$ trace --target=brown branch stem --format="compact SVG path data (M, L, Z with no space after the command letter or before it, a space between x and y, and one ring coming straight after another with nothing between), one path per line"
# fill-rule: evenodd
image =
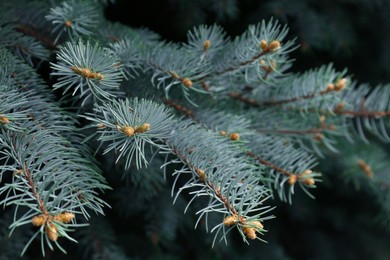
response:
M293 173L288 171L268 161L263 159L257 155L252 152L253 151L248 151L246 154L251 157L253 158L260 163L266 166L270 167L275 170L287 176L290 176L295 174Z
M25 177L30 187L34 197L37 199L37 202L40 208L44 215L48 215L48 211L47 211L43 201L39 193L37 192L34 180L33 179L30 171L27 167L26 163L24 163L24 168Z

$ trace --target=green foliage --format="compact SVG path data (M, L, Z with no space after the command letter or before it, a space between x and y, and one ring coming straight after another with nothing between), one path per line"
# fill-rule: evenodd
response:
M18 4L5 0L0 6L0 203L9 210L4 214L9 223L0 223L0 229L9 224L10 232L23 238L3 255L10 256L14 253L28 254L39 239L41 255L55 246L65 253L64 238L72 242L80 241L84 257L95 259L107 258L127 259L129 251L121 238L137 240L139 234L121 233L122 225L110 219L123 218L144 238L148 236L151 244L177 250L177 245L168 245L180 235L188 238L187 220L180 220L181 216L171 203L196 216L190 224L205 227L208 234L204 242L223 253L217 242L227 244L237 236L246 243L254 239L263 240L275 204L287 202L291 205L298 190L314 200L313 190L320 186L324 175L318 165L338 153L344 158L336 165L343 169L343 180L374 193L384 220L388 219L390 193L385 152L379 145L389 141L390 93L388 84L373 88L366 84L358 84L345 70L337 71L331 63L298 74L291 71L295 61L289 55L299 47L288 35L288 27L273 19L248 26L244 33L231 39L219 25L199 25L188 31L186 43L163 42L158 35L146 29L134 29L105 20L102 11L111 1L71 0L22 2L29 7L25 15L17 14ZM236 16L236 1L215 1L211 10L218 10L219 19ZM186 1L178 1L178 7L185 8L187 4L199 8L205 5L205 1L190 4ZM108 205L114 206L105 220L100 216ZM24 236L17 231L27 226L35 228ZM371 146L360 144L373 139L380 144ZM278 1L266 5L273 9L282 2ZM297 3L291 13L306 6ZM91 217L91 226L79 232L80 228L87 225ZM344 139L355 142L356 146L344 143ZM204 244L198 241L194 248L200 249Z

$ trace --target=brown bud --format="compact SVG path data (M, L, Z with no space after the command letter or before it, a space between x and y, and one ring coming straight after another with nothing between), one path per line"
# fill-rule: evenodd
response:
M360 159L359 159L357 163L360 168L368 177L372 178L374 175L373 171L371 169L370 165L367 164L364 160Z
M223 223L225 224L223 225L230 226L231 226L237 223L238 217L237 215L231 215L233 216L228 216L224 219Z
M100 73L95 73L95 75L94 75L96 79L101 80L105 79L104 78L104 76Z
M89 68L82 68L81 71L80 70L82 76L88 78L91 76L91 72Z
M121 128L121 132L125 134L126 136L130 136L129 137L134 135L135 131L133 127L129 126L124 126L126 127Z
M9 119L8 118L4 116L0 116L0 124L5 124L9 123Z
M256 221L252 221L247 224L250 225L256 228L257 229L262 229L264 228L263 224L259 221L255 220Z
M203 48L205 52L209 49L211 45L211 41L209 40L205 40L203 43Z
M59 214L54 217L54 220L64 223L68 223L76 216L72 213L68 212L64 212L64 213Z
M150 125L149 123L145 123L143 124L135 130L137 131L135 132L139 133L143 133L149 130L150 129Z
M297 175L293 174L292 173L289 177L288 182L290 185L294 185L296 182L298 178Z
M67 27L71 27L72 24L70 20L67 20L65 23L66 28Z
M326 118L324 115L322 115L319 117L320 123L324 123Z
M326 90L328 92L333 91L335 88L334 84L331 83L327 85Z
M219 130L220 135L225 136L227 134L226 131L221 130L220 132Z
M312 173L312 170L308 169L304 171L299 175L302 176L308 175Z
M191 88L193 83L192 82L189 78L184 78L183 77L182 82L184 85L185 86L188 88Z
M52 223L48 223L45 230L46 230L47 236L48 236L50 240L55 241L58 239L58 233L56 228Z
M345 88L346 86L347 81L346 78L341 78L343 79L338 80L335 86L335 91L339 91Z
M4 116L0 116L0 124L5 124L9 123L9 119L8 118Z
M201 181L205 181L205 180L207 176L205 173L205 171L201 169L196 169L195 173L196 172L198 176Z
M269 45L268 49L270 50L268 51L274 52L281 48L281 45L279 41L275 40L276 41L272 41Z
M267 41L263 40L261 40L260 45L260 47L264 52L268 51L268 45Z
M32 218L32 224L35 226L41 226L45 224L47 219L47 216L46 216L42 214L41 215L35 216Z
M233 133L229 134L229 139L231 140L238 141L240 139L240 135L237 133Z
M246 236L247 237L250 239L256 239L257 236L254 228L246 227L244 227L243 230L243 232Z
M308 179L303 179L301 182L306 185L311 186L315 184L315 180L312 178L306 178Z

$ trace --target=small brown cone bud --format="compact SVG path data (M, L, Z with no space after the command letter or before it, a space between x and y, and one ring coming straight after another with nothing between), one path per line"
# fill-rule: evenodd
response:
M302 176L308 175L312 173L312 170L308 169L306 170L299 175Z
M228 216L224 219L223 223L225 224L223 225L230 226L231 226L237 223L238 218L237 215L231 215L233 216Z
M264 228L263 224L259 221L252 221L249 223L248 224L252 225L252 226L257 228L258 229L263 229Z
M149 123L145 123L143 124L135 130L137 131L135 132L139 133L143 133L149 130L150 130L150 125Z
M0 124L5 124L9 123L9 119L8 118L4 116L0 116Z
M72 213L68 212L65 212L55 216L54 219L54 220L64 223L68 223L76 216Z
M89 78L91 76L91 72L89 68L85 68L81 69L81 75L84 77Z
M104 76L100 73L96 73L95 76L95 78L99 80L103 80L104 78Z
M182 79L182 81L183 85L187 87L187 88L191 88L193 83L192 82L189 78L186 78Z
M206 175L204 170L200 169L196 169L196 172L200 180L203 181L205 180L207 176Z
M56 228L53 224L49 223L48 223L46 227L46 231L47 235L48 236L50 240L55 241L58 239L58 233Z
M359 159L357 163L360 168L368 177L372 178L374 175L373 171L371 169L370 165L367 164L364 160L360 159Z
M311 186L315 184L315 180L312 178L306 178L308 179L304 179L303 178L302 183L306 185Z
M297 175L293 174L289 176L288 182L290 185L294 185L296 183L297 179Z
M237 133L233 133L229 134L229 139L232 140L236 141L240 140L240 135Z
M243 232L246 236L247 237L250 239L256 239L257 236L254 228L246 227L244 227L243 230Z
M209 49L211 45L211 41L209 40L205 40L203 43L203 48L205 52Z
M220 135L225 136L227 134L226 131L221 130L220 132L219 130Z
M67 27L71 27L72 24L70 20L67 20L65 23L66 28Z
M346 78L341 78L343 79L338 80L335 86L335 91L339 91L345 88L346 86L347 81Z
M40 226L44 225L47 219L47 216L46 216L42 214L41 215L35 216L32 218L32 224L35 226Z
M326 90L328 92L333 91L335 88L334 84L331 83L327 85Z
M268 49L270 50L268 51L274 52L281 48L281 45L279 41L275 40L276 41L272 41L269 45Z
M260 45L260 47L264 52L268 51L268 45L267 41L263 40L261 40Z
M133 127L129 126L124 126L126 127L121 128L121 130L125 135L129 137L134 135L135 131Z

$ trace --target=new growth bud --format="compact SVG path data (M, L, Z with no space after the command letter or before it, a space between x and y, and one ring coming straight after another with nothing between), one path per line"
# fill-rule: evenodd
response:
M0 116L0 124L5 124L9 123L9 119L8 118L4 116Z
M193 83L192 82L189 78L184 78L180 81L182 81L183 85L187 87L187 88L191 88Z
M346 86L347 81L346 78L341 78L343 79L338 80L335 86L335 91L339 91L345 88Z
M244 227L243 230L243 232L246 236L247 237L250 239L256 239L257 236L254 228L246 227Z
M263 40L261 40L260 45L260 47L264 52L268 51L268 45L267 41Z
M238 217L237 215L233 215L231 216L227 216L224 220L224 222L223 220L224 225L229 226L235 225L237 223Z
M134 135L135 131L133 127L129 126L124 126L126 127L122 127L120 130L122 133L129 137Z
M204 170L200 169L196 169L195 173L196 172L198 176L201 181L205 181L205 180L207 177L207 175L206 175Z
M143 124L139 127L136 129L136 133L143 133L149 130L150 130L150 125L149 123L145 123Z
M231 140L238 141L240 139L240 135L237 133L233 133L229 134L229 139Z
M270 43L268 47L269 51L274 52L281 48L281 45L279 41L275 40L276 41L273 41Z
M211 45L211 41L209 40L205 40L203 43L203 48L205 52L209 49Z

